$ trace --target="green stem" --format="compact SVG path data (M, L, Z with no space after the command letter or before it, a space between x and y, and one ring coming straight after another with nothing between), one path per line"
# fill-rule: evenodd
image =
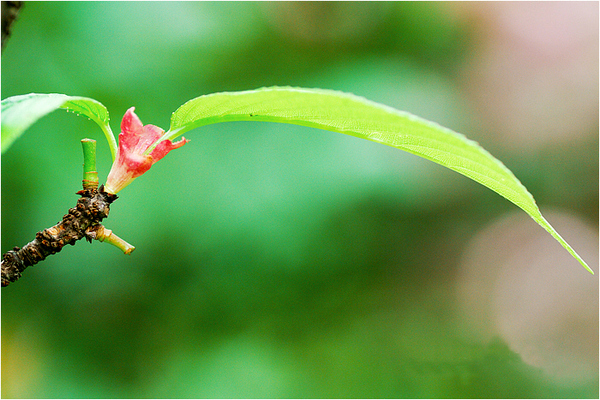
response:
M98 176L96 169L96 141L91 139L81 139L84 160L83 167L83 181L82 181L84 189L97 189L99 181Z
M131 254L136 248L119 237L111 230L106 228L100 224L94 226L90 227L86 230L86 235L90 238L111 244L122 250L126 255Z
M161 138L151 145L143 154L147 155L151 153L157 146L159 143L165 140L172 140L177 137L181 135L185 132L182 128L172 131L170 130L164 133L161 137Z
M113 162L115 161L118 147L115 137L109 125L107 124L103 124L102 123L101 128L105 135L107 139L111 153Z

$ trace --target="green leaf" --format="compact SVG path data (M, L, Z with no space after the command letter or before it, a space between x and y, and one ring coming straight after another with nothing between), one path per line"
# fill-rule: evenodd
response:
M532 196L510 170L475 142L456 132L408 113L353 95L329 90L274 87L250 91L217 93L203 96L190 100L172 114L170 129L160 140L172 139L192 129L214 123L230 121L263 121L294 124L342 133L391 146L425 158L451 169L476 181L501 195L522 209L547 231L581 263L589 272L594 273L585 262L543 217Z
M62 94L33 94L14 96L1 101L1 115L2 119L1 130L1 145L3 153L23 134L25 130L45 115L59 108L86 116L98 124L106 136L114 160L117 147L115 139L109 125L109 115L107 109L99 102L90 98L69 96Z

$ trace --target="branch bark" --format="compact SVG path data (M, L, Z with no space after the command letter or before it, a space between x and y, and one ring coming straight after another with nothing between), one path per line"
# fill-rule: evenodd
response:
M1 28L2 32L1 39L1 51L3 51L5 47L7 41L11 33L12 24L16 19L21 8L24 2L21 1L1 1Z
M22 248L16 247L3 255L1 265L1 283L2 287L8 286L9 283L18 280L25 269L43 260L48 256L57 253L67 244L74 245L76 241L85 238L90 241L97 238L97 231L101 227L100 222L108 216L111 203L117 199L117 195L105 192L101 185L99 189L94 188L82 190L76 193L80 196L75 207L70 209L57 225L37 233L35 239Z

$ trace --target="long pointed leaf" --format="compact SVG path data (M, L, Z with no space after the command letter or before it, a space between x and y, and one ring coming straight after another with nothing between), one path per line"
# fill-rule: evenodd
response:
M109 117L107 109L99 102L90 98L69 96L62 94L33 94L15 96L2 100L1 105L2 118L1 131L1 145L3 154L22 133L39 119L51 112L60 108L86 116L98 124L105 134L114 160L117 147L115 139L109 125Z
M475 142L458 133L434 123L404 112L349 94L328 90L274 87L242 92L229 92L206 95L190 100L172 114L170 130L161 139L172 139L192 129L209 124L230 121L263 121L295 124L342 133L377 142L403 150L430 160L451 169L476 181L496 192L521 208L556 239L575 258L589 271L594 273L585 262L543 217L532 196L510 170Z

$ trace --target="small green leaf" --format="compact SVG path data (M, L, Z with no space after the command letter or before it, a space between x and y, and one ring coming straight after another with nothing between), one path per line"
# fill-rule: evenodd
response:
M532 196L510 170L475 142L458 133L434 123L404 112L349 94L329 90L273 87L250 91L217 93L203 96L190 100L172 114L170 129L160 140L172 139L192 129L209 124L230 121L263 121L294 124L342 133L377 142L403 150L440 164L470 178L496 192L521 208L546 230L582 264L589 272L594 273L583 260L543 217Z
M23 134L25 130L45 115L59 108L86 116L98 124L106 136L114 160L117 147L115 139L109 125L109 117L107 109L99 102L90 98L69 96L62 94L33 94L15 96L2 100L1 105L2 118L1 131L1 145L3 153Z

